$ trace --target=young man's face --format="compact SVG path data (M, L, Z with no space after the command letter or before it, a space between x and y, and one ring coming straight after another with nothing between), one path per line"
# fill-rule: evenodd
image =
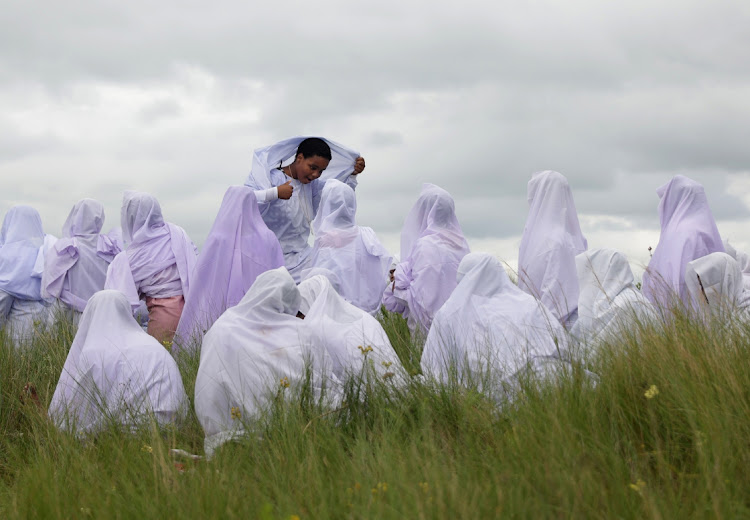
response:
M327 168L330 161L329 160L319 156L313 156L305 159L302 154L298 154L295 160L294 167L294 172L297 176L298 181L303 184L307 184L321 176L323 171Z

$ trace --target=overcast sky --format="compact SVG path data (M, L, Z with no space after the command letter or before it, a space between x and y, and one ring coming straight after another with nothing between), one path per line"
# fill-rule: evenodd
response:
M490 251L514 266L527 212L526 184L534 170L553 169L563 173L571 183L583 231L592 247L614 247L627 253L635 267L648 261L647 248L658 243L657 188L679 172L704 184L721 233L741 248L750 249L750 7L748 0L706 0L602 2L598 0L537 1L282 1L83 1L49 2L6 0L0 12L0 214L19 202L39 208L47 232L58 235L70 207L83 196L101 199L108 213L105 229L118 225L122 190L148 191L160 199L166 219L184 227L197 244L203 244L227 186L244 182L254 149L293 135L320 134L358 150L368 161L358 189L359 224L373 227L387 246L397 253L401 225L423 182L437 183L454 195L460 222L474 250Z

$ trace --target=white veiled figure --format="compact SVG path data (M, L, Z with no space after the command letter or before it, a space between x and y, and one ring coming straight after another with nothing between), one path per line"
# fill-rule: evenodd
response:
M483 388L491 393L497 392L500 381L507 381L521 370L526 370L532 360L539 357L559 359L567 351L567 339L565 331L554 315L538 300L523 291L511 282L501 263L494 257L486 253L471 253L462 260L457 273L458 284L452 295L437 313L425 345L421 362L423 372L445 383L450 382L454 377L460 382L478 381L483 384L485 376L489 376L491 388Z
M449 193L436 185L425 183L417 201L408 214L401 233L401 260L395 268L394 281L388 284L383 295L383 303L388 311L401 313L406 319L412 333L425 336L429 331L434 315L449 297L456 286L456 273L461 260L470 250L455 213L455 204Z
M304 346L304 321L296 317L300 307L300 293L287 269L282 267L261 273L238 305L226 310L216 321L204 337L195 387L195 411L206 435L204 444L207 455L211 456L220 445L246 433L248 424L265 408L277 393L285 391L282 379L290 385L296 385L305 377L307 363L312 363L312 381L315 391L320 391L327 378L332 376L326 372L331 362L310 358L309 349Z
M715 252L724 252L724 247L708 202L703 186L687 177L678 175L656 190L660 199L658 210L660 219L661 231L658 245L643 276L642 292L658 309L667 309L679 301L686 306L691 305L684 279L687 263Z
M302 300L300 311L305 315L305 332L310 335L308 343L317 351L326 351L315 355L331 358L334 375L342 382L349 377L361 374L365 362L374 369L374 373L380 378L400 384L406 380L407 375L382 326L374 317L346 301L337 293L328 279L321 274L304 280L298 287Z
M83 311L89 298L95 293L103 289L109 264L120 250L104 236L100 234L105 218L103 205L94 199L83 199L75 204L64 224L62 236L45 255L45 267L42 279L42 296L58 298L68 307L79 314Z
M581 230L571 189L566 178L558 172L549 170L535 173L528 184L528 192L529 212L520 245L518 267L519 288L537 298L566 326L571 326L575 321L579 292L575 261L575 256L587 250L587 241Z
M725 248L725 252L737 261L741 270L743 278L743 286L746 291L750 291L750 255L743 251L738 250L725 239L723 242Z
M336 274L341 284L338 291L342 297L357 307L374 315L379 309L383 292L388 280L388 271L392 257L378 239L374 231L368 227L356 226L356 198L354 189L335 179L327 181L322 191L320 205L312 225L315 235L315 241L310 258L310 266L328 269Z
M0 233L0 327L6 327L15 341L20 342L31 338L38 325L47 321L49 304L41 296L41 272L38 268L39 258L43 253L46 244L51 243L44 234L40 215L34 208L22 205L12 207L5 215Z
M717 252L689 262L686 267L685 282L688 292L695 307L706 317L711 316L728 319L738 311L746 311L750 298L750 294L744 289L742 272L739 263L728 254Z
M644 322L657 319L657 315L652 305L636 288L632 271L626 257L620 252L610 249L597 249L582 253L575 257L580 288L578 307L578 319L572 330L572 335L590 342L617 332L622 327L626 327L634 321Z
M100 291L91 297L81 319L49 408L49 415L60 429L81 433L96 432L115 422L131 428L143 423L153 416L159 424L167 424L185 415L188 403L178 367L171 356L158 341L144 332L133 318L131 307L125 296L117 291Z

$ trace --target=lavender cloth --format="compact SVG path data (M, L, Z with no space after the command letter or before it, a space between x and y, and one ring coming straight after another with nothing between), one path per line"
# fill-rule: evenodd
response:
M16 298L27 300L41 300L41 279L33 275L35 265L45 238L39 213L31 207L20 205L11 208L6 214L0 232L0 289Z
M356 199L354 191L348 186L338 180L332 179L327 182L322 192L320 207L312 225L315 233L315 241L309 263L314 268L323 268L333 272L339 282L338 292L346 300L362 310L374 314L380 307L381 298L388 279L388 271L392 261L392 257L380 242L371 228L357 226L355 221L356 209Z
M141 305L139 292L148 297L163 298L188 294L190 277L197 261L197 250L183 229L175 225L164 221L158 201L149 194L128 191L124 193L121 217L124 241L129 244L126 250L117 255L108 268L105 289L115 289L125 294L134 311ZM160 278L162 272L169 275ZM176 270L176 276L171 275Z
M642 290L644 295L658 307L665 307L675 303L677 297L684 305L691 305L685 281L687 263L715 252L726 252L708 202L703 186L687 177L678 175L656 191L661 200L658 208L661 227L661 232L658 245L643 276Z
M433 184L424 184L420 196L407 217L401 235L401 261L396 267L394 274L395 281L387 286L383 296L383 303L388 311L401 313L407 320L411 331L426 335L430 328L434 315L448 298L457 284L456 275L460 261L470 250L455 214L454 201L448 192Z
M284 258L277 238L267 227L261 218L253 190L244 186L232 186L226 192L217 216L206 241L191 278L191 285L177 331L178 341L183 345L192 338L202 338L203 334L227 308L235 306L250 288L259 274L269 270L284 266Z
M550 170L534 173L527 187L529 211L519 250L518 275L520 288L538 299L564 324L569 324L577 309L579 294L575 257L587 249L587 242L581 230L571 190L567 180L562 174Z
M109 264L117 253L113 243L108 243L106 235L99 234L104 222L104 208L98 201L91 199L83 199L74 205L63 227L63 237L55 242L45 255L45 266L42 278L42 296L57 298L78 312L83 312L87 302L94 293L103 289Z

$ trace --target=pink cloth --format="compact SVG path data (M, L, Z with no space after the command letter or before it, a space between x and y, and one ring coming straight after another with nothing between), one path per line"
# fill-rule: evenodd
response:
M518 284L521 289L540 300L564 325L574 316L578 305L579 291L575 257L587 249L587 242L581 231L571 190L566 178L558 172L549 170L535 173L528 184L529 211L519 251L518 272Z
M171 342L175 335L185 304L184 297L181 295L167 298L146 298L146 303L149 313L148 334L152 336L161 342Z
M687 263L715 252L726 252L709 206L703 186L687 177L678 175L656 191L661 200L658 208L661 227L661 232L658 245L643 276L642 289L644 295L653 303L659 307L667 307L675 303L677 298L686 305L690 303L688 291L685 282L685 275Z
M455 214L454 201L448 192L433 184L424 184L419 198L407 217L401 236L401 261L396 267L394 274L395 281L387 286L383 296L383 303L388 311L401 313L407 320L411 331L427 335L434 315L449 297L456 285L456 275L460 261L470 250Z
M192 339L201 339L204 333L225 310L238 304L260 273L284 266L284 259L280 244L274 233L270 231L261 218L253 190L244 186L232 186L227 191L191 278L190 289L177 332L182 347Z

